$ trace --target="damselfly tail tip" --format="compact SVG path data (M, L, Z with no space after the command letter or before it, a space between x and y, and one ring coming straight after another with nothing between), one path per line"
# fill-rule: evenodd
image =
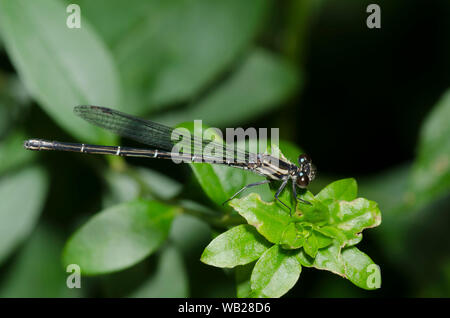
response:
M25 140L23 145L25 149L30 150L39 150L41 147L41 140L39 139L27 139L29 140Z
M42 150L54 150L54 142L49 141L41 139L30 139L25 141L24 142L24 148L28 150L33 150L37 151Z

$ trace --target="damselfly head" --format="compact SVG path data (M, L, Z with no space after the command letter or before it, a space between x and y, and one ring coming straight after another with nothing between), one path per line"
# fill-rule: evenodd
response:
M311 159L307 154L303 154L299 156L298 161L300 167L298 171L297 176L296 182L298 187L302 188L306 188L309 184L310 182L314 180L316 173L316 168L312 163Z

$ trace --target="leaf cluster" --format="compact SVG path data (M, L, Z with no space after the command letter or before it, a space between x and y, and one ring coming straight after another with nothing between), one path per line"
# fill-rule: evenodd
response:
M311 267L330 271L350 280L354 284L365 289L380 288L379 282L374 284L375 277L371 277L374 266L378 271L375 275L380 275L378 267L369 257L354 246L361 241L363 229L378 226L381 222L381 214L375 202L362 198L357 198L357 187L355 179L342 179L328 185L315 196L307 191L301 198L307 200L313 205L298 204L295 216L291 218L276 202L264 202L257 193L253 193L241 199L234 199L230 204L249 224L234 227L215 238L206 248L201 257L202 261L213 266L230 268L256 262L249 278L250 288L241 296L264 297L278 297L286 293L296 282L300 275L302 266Z

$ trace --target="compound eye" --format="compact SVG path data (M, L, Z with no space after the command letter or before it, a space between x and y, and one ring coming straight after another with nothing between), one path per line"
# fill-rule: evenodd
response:
M307 163L311 162L311 158L306 154L301 154L298 159L298 161L299 165L303 165Z
M302 188L306 188L309 184L309 180L308 176L304 175L298 177L297 178L296 182L299 187Z

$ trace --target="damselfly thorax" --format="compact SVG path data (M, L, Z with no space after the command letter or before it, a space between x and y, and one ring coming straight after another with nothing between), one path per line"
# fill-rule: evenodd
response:
M111 131L117 134L151 146L152 149L84 144L42 140L43 139L29 139L23 144L26 149L39 151L44 150L70 151L91 154L104 154L120 156L154 158L178 160L185 162L219 164L251 171L267 178L266 180L246 185L224 203L234 198L245 189L274 181L281 181L281 185L274 197L277 200L290 210L290 208L278 198L289 181L291 181L294 197L297 198L296 187L306 188L315 177L316 170L308 155L303 154L298 157L298 166L289 161L282 154L279 158L269 154L257 154L225 145L211 140L204 140L195 136L187 136L173 128L168 127L161 124L146 120L104 107L92 106L76 106L74 112L87 121L95 125ZM189 149L194 145L193 149L202 149L206 145L212 145L221 150L218 154L209 154L197 153L190 150L186 152L174 152L174 146L179 144ZM241 160L235 160L235 151ZM302 203L310 203L298 198Z

